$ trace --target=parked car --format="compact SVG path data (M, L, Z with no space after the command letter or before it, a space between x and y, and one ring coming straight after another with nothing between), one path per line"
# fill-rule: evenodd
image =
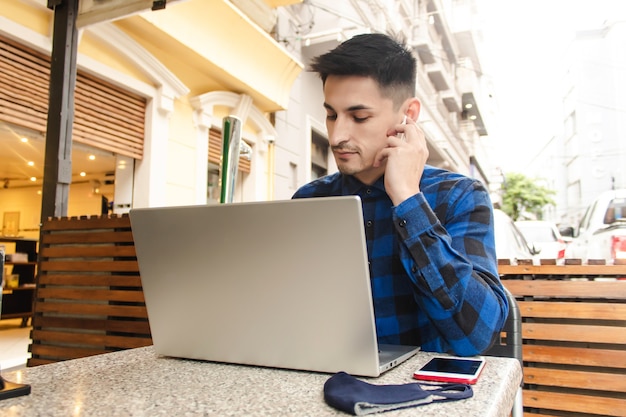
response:
M626 189L608 191L601 194L587 209L577 228L573 232L574 240L566 247L566 258L579 258L585 261L592 259L603 259L609 261L622 260L626 259Z
M538 250L530 245L528 243L521 232L516 226L514 222L506 213L499 209L494 209L494 229L495 235L496 255L498 259L508 259L512 261L516 261L520 259L531 259L535 260Z
M521 220L514 223L522 233L527 241L539 251L541 259L553 259L560 260L565 258L565 250L567 245L556 225L552 222L540 220Z

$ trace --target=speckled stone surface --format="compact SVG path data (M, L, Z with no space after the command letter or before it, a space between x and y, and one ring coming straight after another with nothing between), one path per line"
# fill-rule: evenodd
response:
M0 416L233 416L308 416L347 415L328 406L323 399L323 384L331 375L326 374L214 363L161 357L156 355L152 347L146 347L41 366L3 374L6 380L32 384L32 394L26 396L0 401ZM380 414L389 417L410 415L479 417L508 416L522 375L518 360L489 357L487 363L470 399L445 403L437 403ZM395 384L416 382L412 377L413 371L426 362L433 354L420 352L413 358L377 378L362 378L368 382L376 384Z

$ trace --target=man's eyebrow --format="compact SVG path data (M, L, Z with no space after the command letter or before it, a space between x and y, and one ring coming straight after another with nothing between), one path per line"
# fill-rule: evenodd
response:
M352 112L362 110L371 110L372 108L362 104L357 104L359 105L354 105L349 107L346 109L348 112ZM325 102L323 105L326 109L331 111L335 111L335 109L329 104Z
M371 110L372 108L368 106L361 104L359 105L355 105L348 107L347 111L352 111L367 110Z

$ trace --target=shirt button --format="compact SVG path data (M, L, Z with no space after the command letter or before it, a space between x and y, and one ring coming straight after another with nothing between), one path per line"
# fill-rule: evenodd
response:
M401 227L405 227L406 223L407 223L406 220L403 219L399 221L398 225Z
M414 266L411 268L411 272L414 273L416 273L418 269L416 268L418 267Z
M366 222L366 226L369 227L371 227L373 224L374 223L370 220Z
M372 193L372 190L368 188L366 191L366 195L367 193L368 195Z

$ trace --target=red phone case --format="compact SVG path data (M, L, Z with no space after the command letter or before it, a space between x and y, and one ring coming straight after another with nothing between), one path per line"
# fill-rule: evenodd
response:
M435 371L433 371L422 373L423 367L414 372L413 377L416 379L421 380L441 382L458 383L471 384L472 385L476 383L486 364L484 360L477 374L473 375L468 375L466 376L453 373L448 373L444 371L437 371L437 374L431 374Z
M480 374L473 378L458 378L445 376L425 375L416 373L414 373L414 378L419 380L423 380L441 382L463 383L472 385L476 383Z

